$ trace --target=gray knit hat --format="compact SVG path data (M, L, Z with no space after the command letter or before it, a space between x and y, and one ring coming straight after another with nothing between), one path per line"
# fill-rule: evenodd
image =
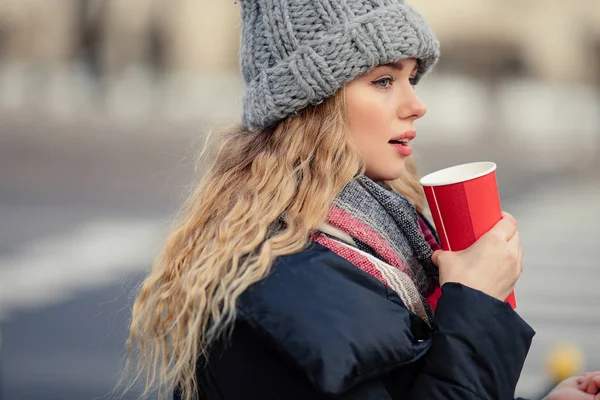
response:
M422 17L403 0L241 0L242 30L240 53L240 67L247 86L243 101L242 124L251 129L266 128L312 104L317 104L336 93L343 85L359 75L381 64L408 58L417 58L419 62L416 82L434 65L439 56L439 42Z

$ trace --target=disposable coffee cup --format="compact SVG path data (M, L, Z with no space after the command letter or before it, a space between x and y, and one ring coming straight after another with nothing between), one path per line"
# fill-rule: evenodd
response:
M443 249L447 251L460 251L469 247L498 222L502 219L501 208L496 177L496 164L492 162L474 162L443 169L424 176L420 181L423 187ZM516 299L513 291L506 300L512 307L516 309Z

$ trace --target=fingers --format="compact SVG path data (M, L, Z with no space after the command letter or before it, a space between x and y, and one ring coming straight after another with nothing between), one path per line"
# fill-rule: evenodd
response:
M588 394L595 395L599 394L600 388L600 372L590 372L586 373L582 376L580 376L577 380L579 384L578 388L582 391Z
M587 393L595 395L599 392L600 386L600 375L596 375L590 379L589 385L587 389Z
M518 264L519 270L519 274L522 274L523 272L523 249L521 246L519 249L519 260L517 266Z
M434 265L439 268L439 256L441 255L442 251L440 250L436 250L432 255L431 260Z
M502 212L502 219L489 231L493 234L497 235L506 241L510 240L514 236L517 231L517 223L513 216L505 212Z
M514 261L516 261L515 265L519 275L519 277L523 269L522 262L523 254L523 250L520 241L520 234L518 230L508 242L508 250L510 254L514 257Z
M582 375L578 377L578 381L581 380L582 382L586 379L596 375L600 375L600 371L589 371L587 372L586 372Z
M520 247L519 252L518 264L519 266L519 272L522 273L523 271L523 260L524 252L522 248L523 247Z

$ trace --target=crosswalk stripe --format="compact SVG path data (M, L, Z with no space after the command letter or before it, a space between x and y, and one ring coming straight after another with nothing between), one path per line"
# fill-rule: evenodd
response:
M120 218L114 220L106 219L90 221L63 235L44 238L23 246L14 253L0 256L0 320L7 318L12 311L49 304L66 298L71 294L79 290L106 285L122 279L128 273L149 269L153 256L156 252L164 231L164 223L157 220L129 220Z

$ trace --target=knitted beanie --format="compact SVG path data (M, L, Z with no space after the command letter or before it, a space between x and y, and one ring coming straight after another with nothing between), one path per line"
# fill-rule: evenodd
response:
M422 17L403 0L241 0L242 30L240 49L240 64L242 75L247 87L244 94L242 123L250 129L260 129L270 127L290 115L297 113L309 105L314 105L333 95L347 82L380 64L389 63L408 58L415 58L419 61L415 83L435 64L439 56L439 42Z

